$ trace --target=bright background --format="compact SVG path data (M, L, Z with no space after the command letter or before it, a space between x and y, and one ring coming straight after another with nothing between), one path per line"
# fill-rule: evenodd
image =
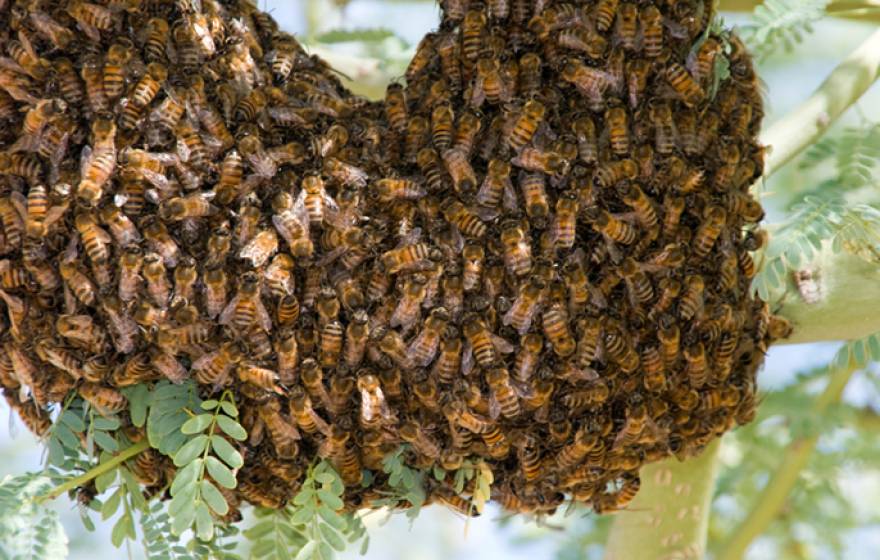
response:
M438 9L432 1L353 0L349 3L327 0L261 0L261 7L271 12L284 29L296 33L314 51L330 59L334 66L360 83L357 89L368 95L380 95L387 81L401 75L415 43L438 22ZM593 517L582 512L549 520L544 526L509 519L500 521L500 511L491 508L483 517L469 521L466 534L464 519L436 506L424 510L411 528L405 516L394 516L383 527L384 513L367 517L372 543L366 558L386 560L523 559L578 558L585 544L601 537L606 521L600 521L597 529ZM843 501L839 504L853 520L851 526L839 528L840 548L828 547L814 537L822 522L800 508L784 521L778 521L749 549L749 560L785 558L845 558L849 560L874 560L880 557L880 476L876 462L817 466L804 472L796 493L810 501L810 487L830 482ZM791 54L775 56L761 66L760 74L767 85L768 124L790 109L811 92L838 61L869 35L872 26L827 20ZM778 391L795 382L795 374L826 363L839 347L836 343L772 347L759 380L763 390ZM85 532L72 503L65 498L55 501L71 541L71 559L117 558L127 552L114 549L110 543L110 523L99 523L96 533ZM11 431L0 430L0 477L41 468L41 447L16 418L11 417ZM722 450L722 479L736 474L743 467L755 468L748 459L772 437L786 438L786 418L765 420L766 430L725 438ZM790 166L767 185L763 202L768 209L768 221L778 221L794 193L811 186L810 178L799 173L796 166ZM868 420L876 420L880 402L872 373L857 375L846 390L845 401L863 411ZM320 43L322 34L332 29L389 28L396 36L377 43ZM853 123L865 118L880 122L880 97L876 86L843 121ZM721 519L739 519L746 496L720 495L713 505ZM767 475L757 471L751 494L758 494ZM818 491L813 505L818 515L828 497ZM826 451L849 440L843 437L822 442ZM143 558L143 551L133 547L126 553L133 558ZM601 556L600 544L588 549L590 558ZM719 535L731 527L712 527L711 538ZM726 21L741 24L746 18L730 16ZM0 400L0 414L7 413L5 401ZM358 558L356 551L350 551L343 558Z

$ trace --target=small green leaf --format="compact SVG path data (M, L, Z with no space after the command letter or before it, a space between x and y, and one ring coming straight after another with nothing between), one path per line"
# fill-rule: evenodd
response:
M243 427L237 422L231 418L223 415L217 415L217 423L222 431L234 439L241 441L247 440L247 433Z
M105 431L95 430L94 433L94 441L102 450L112 453L118 451L119 447L115 439Z
M303 487L295 496L293 500L294 505L301 506L309 502L313 499L314 495L314 489L307 487Z
M219 458L223 460L228 465L234 469L239 468L243 465L243 459L239 452L225 439L218 435L213 435L210 439L212 448Z
M143 427L146 421L147 412L150 394L148 386L142 383L126 388L123 392L126 396L129 402L129 411L132 423L135 427Z
M211 540L214 534L214 530L213 519L207 505L203 502L199 502L195 509L196 531L198 538L204 541Z
M335 529L339 531L345 531L347 525L345 519L334 510L330 509L327 505L322 503L318 508L318 513L321 518Z
M171 494L175 495L179 492L181 488L188 486L193 485L201 469L201 458L197 458L183 468L178 470L175 475L170 490Z
M305 560L311 557L317 546L317 543L314 541L309 541L301 548L293 560Z
M371 29L341 30L334 30L320 34L316 38L317 42L329 44L344 42L378 42L395 36L394 32L385 28L375 28Z
M194 509L190 503L190 507L182 509L177 516L173 516L171 528L173 534L178 536L182 534L191 527L196 515L195 508Z
M212 456L208 456L205 463L208 472L213 479L220 485L229 489L235 488L237 483L234 473L225 465L216 458Z
M359 551L359 554L362 556L366 555L368 551L370 542L370 536L365 536Z
M59 420L73 431L81 434L86 428L84 421L79 415L71 410L66 410L60 415Z
M117 475L117 469L115 468L95 478L95 486L98 493L100 494L104 492L116 481Z
M328 506L331 510L336 511L341 510L344 506L343 501L336 495L328 491L329 490L319 489L317 492L317 496L320 501Z
M229 416L234 417L238 417L238 411L234 403L227 401L222 401L220 404L221 409Z
M219 404L219 401L218 401L214 399L210 399L202 402L201 406L203 410L212 410L216 408Z
M229 510L227 501L217 488L210 482L204 479L200 484L201 494L202 498L215 513L222 516L227 514Z
M331 484L335 481L337 477L333 473L327 472L317 473L314 477L316 481L322 484L327 484L327 485Z
M211 424L213 417L211 414L201 414L192 417L181 426L181 432L188 435L197 434L202 432L208 428Z
M323 524L319 524L319 530L325 542L326 542L334 549L340 552L345 551L345 542L331 526L321 523Z
M120 421L114 417L95 417L92 423L93 427L97 430L108 431L112 431L118 429L120 425Z
M315 512L312 505L304 505L295 511L290 518L290 522L294 525L304 525L310 522L314 516Z
M119 548L128 534L127 520L128 514L126 513L117 520L113 527L111 534L111 541L114 547Z
M190 463L206 450L209 440L209 438L205 435L199 435L191 440L178 450L178 451L174 456L174 465L179 467L184 466Z
M102 520L106 520L113 516L117 511L121 502L123 490L121 486L104 502L101 508L101 514Z
M335 557L333 551L328 543L321 540L318 544L318 554L312 558L318 558L321 560L331 560Z

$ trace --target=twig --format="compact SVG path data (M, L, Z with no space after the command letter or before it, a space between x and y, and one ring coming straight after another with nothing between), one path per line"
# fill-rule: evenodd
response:
M757 501L746 515L740 525L735 528L717 556L716 560L740 560L749 546L767 527L779 513L799 478L801 472L808 462L818 442L818 434L796 439L791 442L785 452L776 471L772 476ZM856 369L851 365L831 371L827 386L812 405L811 416L818 417L824 414L830 405L839 401L843 391Z
M47 493L41 496L36 499L37 503L55 499L66 492L83 485L93 479L111 470L120 464L134 457L151 446L146 438L141 441L134 444L124 450L110 460L101 463L79 476L72 478L57 486Z

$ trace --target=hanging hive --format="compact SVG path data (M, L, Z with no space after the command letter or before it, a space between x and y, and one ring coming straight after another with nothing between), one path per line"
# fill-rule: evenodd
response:
M786 329L747 289L755 267L749 255L763 240L755 225L764 214L747 189L762 172L762 149L755 138L764 112L751 59L735 37L709 29L711 1L617 2L446 1L439 30L424 37L406 73L406 86L390 85L384 103L371 103L345 90L332 70L248 2L135 0L128 2L2 2L0 88L0 275L2 301L0 375L5 397L38 435L47 432L51 408L75 391L102 413L120 412L128 405L119 387L193 377L204 396L232 389L250 437L240 445L239 499L277 508L292 496L316 454L330 458L342 473L347 507L367 507L387 489L381 459L406 441L410 466L454 470L465 460L484 459L494 472L493 498L512 511L549 512L569 496L602 512L624 507L639 487L639 466L674 454L682 458L699 452L709 441L755 415L755 374L769 343ZM158 489L174 474L170 461L149 450L138 473L145 485ZM457 504L449 479L427 481L429 499ZM377 474L363 487L362 468Z

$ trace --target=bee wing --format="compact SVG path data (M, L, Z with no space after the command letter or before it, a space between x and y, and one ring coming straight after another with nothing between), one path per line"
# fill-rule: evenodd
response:
M80 159L80 165L81 175L84 177L91 163L93 154L93 149L88 145L84 145L81 152Z
M316 263L317 266L322 267L327 266L333 262L338 258L348 251L347 247L341 246L343 247L338 247L327 253L319 259Z
M508 354L514 352L515 346L511 343L505 339L495 334L491 334L492 341L493 345L498 352L502 354Z
M474 360L473 349L469 340L465 339L463 346L461 362L461 371L464 376L469 376L474 366Z
M241 295L237 294L226 306L221 313L218 322L222 325L226 325L230 323L234 315L235 310L241 299Z
M26 221L27 217L27 201L24 195L17 191L12 191L9 195L10 202L18 214L21 221Z
M218 349L203 355L194 362L191 367L192 370L200 370L206 367L220 354L220 350Z
M500 404L496 396L496 391L492 390L489 397L489 415L492 420L496 420L500 416L501 410Z
M372 405L373 398L370 392L365 389L360 389L361 397L361 414L364 420L368 422L372 420L374 411L374 407Z
M263 330L270 333L272 329L272 320L262 301L262 299L258 296L255 303L255 307L257 315L257 319L258 323Z

